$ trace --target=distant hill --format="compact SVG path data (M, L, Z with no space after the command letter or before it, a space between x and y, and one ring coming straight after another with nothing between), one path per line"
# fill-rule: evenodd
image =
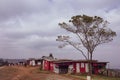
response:
M22 62L26 62L26 59L4 59L4 61L7 61L9 63L15 63Z

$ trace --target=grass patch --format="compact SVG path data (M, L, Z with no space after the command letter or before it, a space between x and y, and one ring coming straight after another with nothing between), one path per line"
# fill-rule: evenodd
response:
M92 75L92 79L95 80L120 80L120 78L112 77L103 76L99 75ZM74 78L83 79L81 80L86 80L87 75L85 74L71 74L73 75L69 74L65 74L65 76L70 76Z
M40 73L49 74L53 72L43 70L39 70L38 73Z
M120 80L120 78L112 77L103 76L97 75L93 75L93 80Z
M48 71L42 70L38 67L35 68L30 71L30 73L41 73L48 74L52 72Z

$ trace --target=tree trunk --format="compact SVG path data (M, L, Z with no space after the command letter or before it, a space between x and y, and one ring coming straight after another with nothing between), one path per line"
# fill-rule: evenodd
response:
M88 62L89 72L88 73L87 80L92 80L92 53L89 54Z
M88 63L89 65L89 75L92 75L92 53L89 53Z

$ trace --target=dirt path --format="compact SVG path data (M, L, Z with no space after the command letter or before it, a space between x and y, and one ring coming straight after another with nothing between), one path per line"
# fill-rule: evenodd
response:
M1 69L5 67L0 67L0 69Z
M47 71L40 71L39 68L35 67L24 67L20 66L22 67L14 66L9 67L7 66L3 66L5 67L0 67L0 80L82 80L84 79L80 79L78 75L77 77L75 76L67 74L69 75L63 75L57 74ZM93 77L95 78L95 80L120 80L119 78L115 78L109 77L111 78L107 77L103 76L104 77L100 76L99 75L96 79L95 77L97 76Z
M25 76L29 76L30 78L30 73L29 72L31 69L23 67L17 67L19 66L13 68L17 68L18 70L17 75L11 79L14 80L23 80L21 79Z
M14 75L15 76L10 79L11 78L8 79L4 79L4 78L1 80L81 80L79 79L72 78L68 77L62 76L61 75L48 72L43 72L45 71L41 72L40 73L39 68L35 67L21 67L15 66L11 68L16 69L17 69L17 70Z

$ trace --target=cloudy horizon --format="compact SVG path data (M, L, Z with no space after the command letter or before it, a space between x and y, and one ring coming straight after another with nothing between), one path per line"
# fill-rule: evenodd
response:
M80 53L76 50L70 46L60 49L58 47L60 43L56 41L56 39L58 35L68 34L70 33L62 29L58 25L59 22L68 22L71 17L77 15L81 15L85 14L91 16L99 16L111 23L107 26L109 27L117 33L117 35L112 42L99 46L94 53L93 58L102 61L106 61L110 62L110 67L116 68L120 68L120 63L118 63L120 54L119 55L120 47L120 41L119 43L120 37L120 27L119 29L120 23L120 4L119 6L120 0L89 0L91 1L85 0L0 0L0 58L9 58L13 59L18 58L20 59L25 58L41 58L39 57L49 55L49 53L51 53L57 58L81 59L84 59Z

